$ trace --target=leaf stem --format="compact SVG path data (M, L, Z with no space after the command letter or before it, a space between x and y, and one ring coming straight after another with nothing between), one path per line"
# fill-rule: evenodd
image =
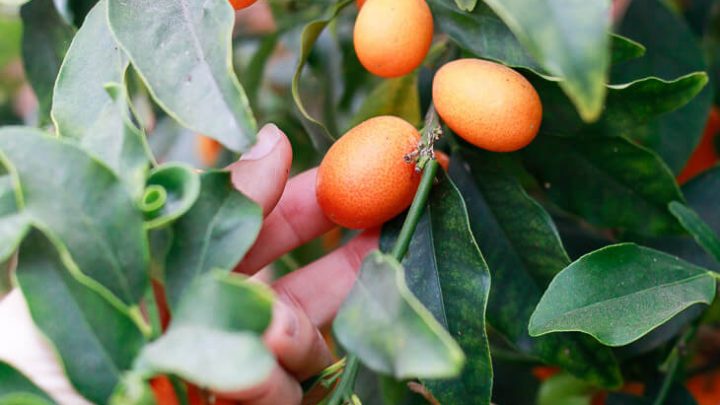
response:
M177 398L180 405L190 405L188 396L184 385L178 377L172 376L168 376L170 381Z
M144 302L150 323L150 338L153 340L159 337L162 333L162 323L160 317L158 306L153 287L152 282L147 289L144 299Z
M683 351L687 343L696 333L698 325L694 324L682 335L676 344L671 353L667 363L667 370L662 384L654 402L653 405L662 405L665 403L679 366Z
M339 383L326 403L326 405L340 405L344 403L348 395L352 395L352 391L354 387L355 382L358 371L359 363L358 358L352 354L348 354L346 358L346 365L339 379Z
M397 240L392 251L392 256L400 262L407 252L409 245L418 223L424 211L434 180L437 171L438 165L437 161L433 159L427 163L417 192L412 204L409 210Z

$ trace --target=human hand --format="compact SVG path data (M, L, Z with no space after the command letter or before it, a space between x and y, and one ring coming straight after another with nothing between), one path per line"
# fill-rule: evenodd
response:
M277 280L272 286L277 295L271 324L264 335L264 342L277 359L278 365L269 378L260 385L240 392L218 393L222 397L234 400L243 405L293 405L301 403L302 393L300 382L319 372L334 360L318 329L329 324L354 283L361 260L370 251L378 246L378 230L370 230L361 234L346 245L311 264ZM288 180L292 159L291 145L285 135L274 125L268 125L259 132L257 145L240 160L231 166L233 185L262 207L265 218L259 237L243 261L237 266L236 271L252 275L287 252L318 237L336 226L322 213L315 196L315 170L310 170ZM25 374L61 404L83 405L88 403L78 395L65 377L54 352L34 326L21 294L15 289L0 305L0 330L12 332L0 334L0 360L7 361Z

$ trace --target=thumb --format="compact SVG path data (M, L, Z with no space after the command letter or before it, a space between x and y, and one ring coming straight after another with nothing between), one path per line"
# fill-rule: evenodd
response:
M292 162L292 150L290 142L282 131L276 126L272 124L267 124L259 132L257 136L257 143L236 162L229 166L234 187L261 206L265 215L269 214L276 205L282 194L289 175Z

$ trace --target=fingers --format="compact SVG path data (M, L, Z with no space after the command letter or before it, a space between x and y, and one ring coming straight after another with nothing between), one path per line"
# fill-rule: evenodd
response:
M263 336L267 346L276 356L280 365L300 382L316 374L332 363L333 358L320 333L296 302L285 301L281 298L275 304L272 323Z
M257 134L257 143L236 162L229 166L233 184L237 189L261 206L265 215L271 212L283 193L289 174L292 161L292 150L290 142L282 131L273 124L267 124Z
M260 233L254 245L240 264L235 270L247 274L253 274L287 252L312 240L330 230L335 226L323 213L317 202L315 191L317 169L312 169L296 176L289 181L279 202L264 222Z
M307 266L279 279L273 286L279 296L287 302L292 302L302 310L316 327L321 327L328 324L334 317L337 311L354 284L357 272L365 256L372 250L378 249L379 229L365 231L349 243Z
M302 399L302 389L297 381L286 372L277 366L269 378L261 384L245 391L230 393L220 393L221 397L240 401L241 405L299 405Z

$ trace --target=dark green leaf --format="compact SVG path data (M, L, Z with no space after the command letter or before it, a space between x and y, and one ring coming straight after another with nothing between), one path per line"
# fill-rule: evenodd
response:
M667 210L667 205L672 201L684 201L671 172L658 156L651 151L623 138L605 137L561 138L542 134L525 151L524 158L553 201L563 208L582 217L597 226L630 229L636 232L649 235L676 233L683 231L676 220Z
M684 204L677 202L671 202L669 205L670 212L677 218L680 223L695 239L700 246L701 246L718 261L720 262L720 240L717 235L699 216L696 212Z
M0 405L51 405L53 401L24 375L5 362L0 361Z
M54 84L62 62L73 37L74 29L66 23L58 13L52 0L33 0L21 7L21 14L23 22L23 33L22 46L23 62L26 74L38 99L39 105L40 122L44 123L48 121L52 101Z
M621 381L618 365L611 351L598 344L591 338L577 334L553 335L534 339L528 335L527 326L531 314L540 299L542 290L554 275L569 263L554 224L545 210L526 193L517 179L513 176L512 161L502 155L464 150L465 161L457 154L452 155L450 171L466 202L472 231L487 261L492 277L492 281L487 314L489 323L512 343L517 350L540 359L547 363L559 366L580 378L598 385L611 387L620 385Z
M141 213L122 182L108 169L76 146L60 139L51 137L37 130L17 127L0 129L0 147L5 165L15 178L18 185L19 210L33 223L52 233L67 248L83 274L96 281L126 304L136 304L144 294L148 281L148 246Z
M305 26L302 33L300 54L296 66L292 81L292 94L296 105L302 116L304 123L316 146L324 147L330 144L335 138L321 122L311 116L305 107L300 95L300 80L303 69L309 57L313 47L323 31L335 18L343 8L350 4L353 0L341 0L336 3L327 13L325 17L314 21Z
M557 135L572 136L586 136L590 134L608 136L625 136L632 139L637 127L647 123L659 116L684 106L700 93L709 80L704 72L690 74L670 81L652 77L645 78L629 83L609 86L605 108L599 122L588 125L583 122L568 99L561 91L557 84L538 79L532 81L541 96L543 103L543 132Z
M410 289L457 341L467 357L467 362L460 377L449 380L421 380L440 403L454 404L458 403L489 404L493 379L491 360L485 325L485 309L490 288L490 276L487 266L471 232L465 205L459 192L445 175L441 173L442 179L432 190L428 208L417 227L403 265L407 270L405 276ZM384 229L383 238L396 238L400 228L391 226ZM389 243L384 243L386 251Z
M0 217L0 262L6 262L15 251L29 229L30 223L30 219L25 215L21 213L20 214L16 214Z
M198 277L184 295L167 333L144 349L134 368L144 375L172 374L209 389L227 392L237 391L254 386L265 380L276 366L275 360L262 343L260 335L271 321L272 294L265 286L248 281L243 277L218 270Z
M611 54L612 64L614 64L642 57L645 53L646 49L643 45L626 37L612 33Z
M706 70L705 62L697 40L681 17L667 7L665 2L654 0L632 0L618 31L624 35L645 45L647 49L644 57L615 66L611 75L613 83L625 83L649 76L654 76L669 80L694 72ZM675 173L679 172L699 141L704 128L712 99L712 91L709 86L697 97L682 108L659 117L628 132L630 136L657 152Z
M204 2L178 0L108 0L108 16L111 30L157 101L168 113L188 128L218 140L229 149L241 152L247 150L255 141L256 124L244 91L233 71L231 59L231 39L234 17L231 7L227 1L215 0Z
M593 385L568 374L561 373L553 376L543 382L538 392L537 405L591 405L596 389Z
M604 86L607 80L610 57L610 44L608 32L610 28L609 1L578 1L572 2L553 0L484 0L507 25L521 43L546 71L555 76L563 78L560 85L576 106L581 117L586 121L593 121L601 114L606 90Z
M174 235L166 263L166 280L168 291L168 297L171 307L176 307L185 289L197 277L215 268L228 269L234 268L254 242L262 224L262 212L260 207L243 195L233 187L229 172L212 171L202 174L200 196L190 210L186 214L173 224L172 230Z
M147 178L145 197L141 205L145 213L146 225L150 229L161 227L170 224L185 214L193 205L199 197L201 185L200 177L194 169L186 165L174 163L175 164L167 164L157 167Z
M417 85L417 72L398 78L384 80L368 94L352 121L350 125L352 127L370 118L385 115L390 115L402 118L414 125L421 122L419 95Z
M52 116L60 136L76 139L86 149L98 157L115 171L128 185L133 196L138 198L142 190L146 172L149 163L143 142L144 134L137 130L130 121L127 97L123 83L129 61L112 36L107 23L107 1L101 1L88 16L87 20L75 37L69 49L59 73L53 98ZM105 87L113 82L115 87L110 89L114 94L114 99ZM93 59L92 63L88 63L88 55L92 55Z
M89 287L89 283L72 260L69 253L56 241L48 239L46 235L34 228L21 244L16 276L35 324L52 343L60 356L65 370L74 387L89 400L99 403L106 403L124 371L130 369L133 360L144 343L143 336L129 314L112 303L100 293Z
M459 375L465 361L462 350L444 328L408 289L402 266L393 258L376 251L369 254L364 261L358 278L352 290L340 309L333 325L338 341L345 349L354 354L367 366L374 371L400 378L447 378Z
M609 346L621 346L633 342L665 322L684 309L696 303L710 304L714 298L716 289L715 280L708 271L661 252L631 244L621 244L604 248L584 256L559 273L545 292L530 320L529 329L531 335L536 336L552 332L575 331L587 333Z

